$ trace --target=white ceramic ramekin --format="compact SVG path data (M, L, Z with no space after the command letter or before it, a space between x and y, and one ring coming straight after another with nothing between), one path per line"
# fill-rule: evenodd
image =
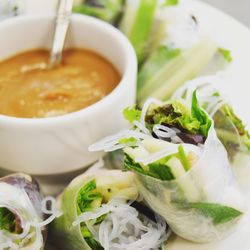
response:
M70 27L66 43L66 47L72 47L87 48L97 52L112 62L121 74L122 78L118 86L107 96L98 102L86 108L79 111L61 116L49 118L30 119L24 118L17 118L0 115L0 167L10 171L26 172L30 174L43 175L65 173L85 167L97 160L103 153L98 153L88 152L88 146L103 137L116 132L127 126L122 116L122 110L127 106L135 102L137 63L135 54L131 45L125 36L115 28L108 24L91 17L80 15L73 15L71 21ZM0 23L0 61L20 52L27 50L39 48L50 48L54 29L53 24L54 18L51 16L22 16L10 19Z

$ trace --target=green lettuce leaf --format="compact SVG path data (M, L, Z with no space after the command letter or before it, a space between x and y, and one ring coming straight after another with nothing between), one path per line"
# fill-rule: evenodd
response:
M145 118L147 128L152 130L153 126L156 124L160 124L178 128L182 130L187 131L193 134L194 134L198 133L200 128L200 124L199 120L192 116L189 111L188 111L184 105L177 101L173 101L161 106L151 106L148 111Z
M197 99L196 92L196 90L193 94L192 99L191 113L193 117L195 117L200 123L200 125L199 132L207 138L208 132L212 124L212 121L207 114L200 106Z
M125 108L123 112L124 118L132 124L133 124L134 121L139 121L141 116L141 111L137 109L136 108L134 105L133 107L129 107Z

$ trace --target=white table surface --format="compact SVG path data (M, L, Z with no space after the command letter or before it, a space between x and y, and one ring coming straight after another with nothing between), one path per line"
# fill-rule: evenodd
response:
M199 1L205 2L227 13L240 21L249 27L250 27L250 0L201 0Z

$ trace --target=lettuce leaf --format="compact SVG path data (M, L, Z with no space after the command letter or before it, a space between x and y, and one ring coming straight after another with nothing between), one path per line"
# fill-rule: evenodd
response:
M208 132L212 124L212 121L207 114L199 105L196 94L196 92L195 90L192 97L192 101L191 112L192 116L196 118L200 123L199 132L206 137L208 136Z
M155 124L159 124L166 125L171 127L175 127L183 131L187 131L193 134L194 134L198 133L200 128L200 124L199 120L192 116L190 112L188 111L184 105L177 101L172 101L162 106L156 106L152 108L149 108L145 118L146 124L149 129L152 129Z
M95 180L91 180L81 188L78 194L77 201L78 209L79 213L85 212L91 210L92 208L92 203L97 199L102 199L102 195L99 193L95 191L96 187L96 182Z
M123 114L125 119L132 124L133 124L134 121L139 121L141 116L141 111L135 108L137 107L134 106L132 107L128 107L124 109Z

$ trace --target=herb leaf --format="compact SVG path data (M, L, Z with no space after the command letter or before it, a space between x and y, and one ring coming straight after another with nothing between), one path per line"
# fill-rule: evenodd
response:
M161 180L173 180L174 178L173 174L172 173L170 167L165 164L156 163L152 163L147 166L149 166L149 170L154 177Z
M135 108L137 107L134 106L132 107L128 107L124 109L123 114L126 120L128 120L131 124L135 121L139 121L141 116L141 111Z
M226 206L215 203L208 203L198 202L196 203L189 203L184 205L180 205L185 209L194 209L196 210L203 215L211 218L214 225L217 225L225 223L230 221L242 215L242 212L231 207Z

